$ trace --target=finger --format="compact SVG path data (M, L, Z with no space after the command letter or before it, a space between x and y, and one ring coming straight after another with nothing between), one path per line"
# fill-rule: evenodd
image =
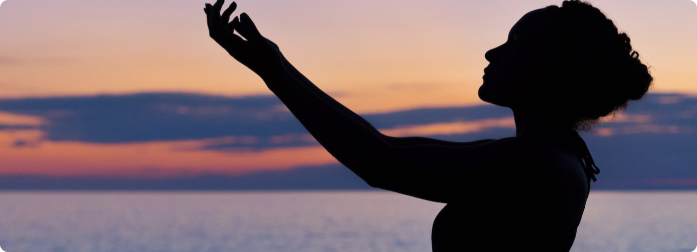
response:
M204 10L206 12L207 22L210 29L212 22L212 16L213 16L211 12L212 6L206 2Z
M209 24L209 26L213 25L217 26L221 26L219 25L222 24L220 17L220 12L218 11L216 11L216 9L214 5L206 4L207 15Z
M248 40L256 40L262 38L263 38L260 33L251 19L246 13L242 13L240 16L240 22L235 29L239 32L239 34L243 36Z
M207 3L205 9L207 16L207 20L209 28L210 29L215 27L216 21L217 19L219 23L219 17L213 13L213 9L212 5Z
M228 24L228 28L230 31L234 31L236 27L239 23L240 22L238 17L236 17Z
M207 3L206 9L207 19L207 23L209 31L209 35L212 37L219 37L227 32L229 33L231 31L227 31L221 21L218 13L215 13L213 9L214 7L208 4Z
M229 22L229 19L231 15L235 10L237 6L238 5L234 2L232 2L228 8L224 11L221 18L223 23L226 24Z
M208 17L210 13L211 5L207 3L206 2L204 9L205 12L207 16Z
M211 18L209 17L213 16L212 10L213 8L211 4L207 3L205 5L204 11L205 9L208 18Z
M213 11L219 15L220 15L220 12L224 3L224 0L217 0L215 4L212 6L214 7Z
M243 40L240 36L233 34L230 36L223 36L214 38L215 41L222 47L232 54L234 54L236 50L240 50L241 48L245 47L245 44L249 42Z

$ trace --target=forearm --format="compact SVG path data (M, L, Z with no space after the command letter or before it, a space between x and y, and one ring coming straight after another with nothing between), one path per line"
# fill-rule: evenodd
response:
M377 167L376 163L380 162L377 154L389 146L383 135L361 119L357 121L358 115L350 116L336 107L338 103L318 89L310 81L302 81L290 70L284 66L279 66L272 73L262 77L269 88L288 108L310 133L325 149L342 163L351 169L358 175L367 180L377 171L367 167ZM347 111L347 107L339 106Z
M361 124L369 130L374 131L375 134L381 134L378 130L362 117L346 107L325 93L317 87L307 78L299 71L284 57L282 57L283 68L284 66L291 75L292 75L304 86L311 92L315 94L317 97L325 102L330 106L331 106L339 112Z
M335 108L339 112L361 124L367 129L372 131L376 134L382 135L378 130L362 117L349 109L328 95L318 88L300 72L284 57L282 57L282 64L289 72L292 75L304 86L329 105ZM474 142L463 143L459 142L452 142L420 137L392 137L383 135L383 140L389 143L389 144L403 146L408 146L428 144L438 144L455 146L459 146L479 144L487 142L492 140L482 140Z

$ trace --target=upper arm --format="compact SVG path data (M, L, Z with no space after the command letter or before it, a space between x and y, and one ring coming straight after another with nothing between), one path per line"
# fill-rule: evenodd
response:
M400 146L426 145L433 145L456 146L472 146L487 143L495 140L493 139L487 139L469 142L454 142L436 139L423 137L399 137L383 136L389 144Z
M367 158L371 159L370 163L373 169L366 169L374 172L366 181L372 186L432 201L448 203L460 199L469 191L487 191L503 189L513 179L524 179L527 167L537 162L538 156L531 152L530 144L523 140L516 138L507 138L494 141L489 141L479 144L457 146L457 145L428 144L407 146L401 145L390 145L386 150L374 150Z

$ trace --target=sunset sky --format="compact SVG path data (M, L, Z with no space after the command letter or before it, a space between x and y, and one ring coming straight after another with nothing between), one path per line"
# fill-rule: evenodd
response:
M171 176L209 172L237 174L263 170L280 170L303 166L329 164L337 162L317 144L284 145L285 141L311 142L311 137L297 131L270 133L210 134L160 133L159 129L168 130L168 124L202 123L215 116L239 116L220 121L220 129L246 118L285 122L287 114L284 109L263 99L270 94L259 77L234 60L208 36L203 8L206 1L125 0L119 1L61 0L6 0L0 7L0 164L0 174ZM274 1L268 0L238 0L238 13L247 11L264 35L278 44L286 57L318 86L355 111L364 114L386 114L413 109L471 106L481 104L476 94L487 62L483 53L505 42L511 26L528 11L562 2L541 0L436 0L432 1L396 0L325 1L321 0ZM628 33L634 46L655 77L654 93L683 93L691 96L697 94L697 5L690 0L597 0L591 2L609 16L621 30ZM378 128L391 135L443 135L477 131L483 128L513 128L509 115L495 118L463 118L459 121L398 124ZM104 103L120 97L136 97L148 93L187 93L191 103L169 100L162 102L138 98L132 102ZM267 105L262 112L240 109L246 97L262 97L259 102ZM160 127L133 138L131 134L156 123L164 123ZM198 96L220 99L220 103L196 100ZM230 148L205 148L219 143L236 145ZM250 146L264 141L275 144L263 148ZM171 120L166 115L177 115L190 121ZM240 130L271 126L240 125ZM152 115L163 120L145 123ZM191 124L192 133L199 124ZM159 96L151 99L173 99Z

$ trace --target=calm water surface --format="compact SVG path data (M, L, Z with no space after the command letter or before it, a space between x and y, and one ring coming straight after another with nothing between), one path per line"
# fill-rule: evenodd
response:
M186 193L164 192L153 193L93 192L46 193L36 192L0 192L0 247L9 252L135 252L294 251L430 251L430 231L433 219L443 205L386 192L322 192ZM597 192L591 194L573 251L577 252L588 251L693 251L697 245L697 192Z

